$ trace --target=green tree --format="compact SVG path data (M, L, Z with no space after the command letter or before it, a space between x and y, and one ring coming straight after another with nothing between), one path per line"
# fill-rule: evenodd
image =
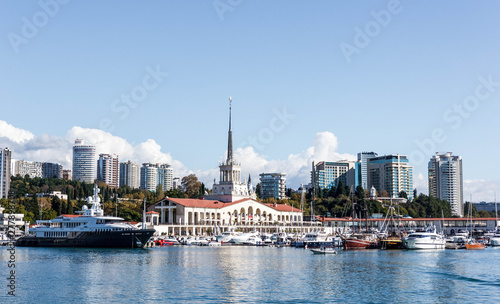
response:
M53 196L51 204L52 208L56 213L58 215L62 214L62 206L61 201L57 196Z
M256 189L255 190L257 198L260 199L261 197L261 185L259 182L256 186Z
M165 197L165 194L162 188L162 184L161 183L157 185L156 190L156 199L161 199Z
M201 186L201 184L195 174L190 174L190 175L183 177L181 183L184 191L188 196L190 198L195 198L199 197L199 190Z
M337 185L336 190L335 197L338 197L342 195L346 195L344 186L341 180L339 180Z
M358 200L362 200L366 197L365 196L364 190L362 186L358 185L355 190L355 196Z

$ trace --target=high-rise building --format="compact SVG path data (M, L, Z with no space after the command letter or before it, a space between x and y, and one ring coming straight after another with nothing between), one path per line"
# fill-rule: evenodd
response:
M73 180L79 181L83 181L87 183L93 183L96 178L96 147L93 145L86 145L82 139L76 139L73 148L73 166L72 168Z
M148 191L155 192L158 185L162 184L162 190L165 191L171 190L173 186L173 169L167 164L160 164L144 163L140 169L140 177L141 175L140 183L140 188Z
M409 165L408 157L404 155L395 154L391 155L380 156L368 159L368 185L371 189L372 185L379 193L384 190L387 191L389 196L395 198L399 197L399 192L404 191L407 195L408 199L413 199L413 166Z
M353 188L353 189L359 185L359 181L356 177L358 176L356 168L356 162L352 161L342 160L343 161L332 162L322 161L317 163L313 163L313 170L311 173L311 177L312 183L316 188L323 189L328 188L335 187L339 184L340 180L344 186L348 186Z
M61 179L63 176L63 166L59 164L55 163L51 163L45 162L43 163L42 164L42 177L45 178L56 178Z
M378 155L378 154L374 152L361 152L357 154L357 160L360 164L360 169L359 173L361 181L360 185L364 188L362 189L368 189L368 168L367 164L368 164L367 160L371 158L379 156Z
M139 188L140 186L140 176L141 178L140 171L140 166L134 162L130 161L120 163L120 184L119 182L120 187L127 185L128 186L133 189Z
M260 189L261 187L260 196L262 199L271 198L280 199L284 199L286 196L286 174L280 173L261 173L260 176Z
M256 194L249 190L249 184L241 182L241 164L234 159L233 152L232 130L231 107L232 99L229 97L229 123L227 156L226 160L219 165L220 171L220 179L218 184L214 181L211 195L203 196L207 199L212 200L216 200L224 202L233 202L245 198L256 198Z
M7 148L3 149L0 149L0 198L8 198L10 188L11 170L11 152L12 151Z
M169 167L171 166L166 164L160 164L158 168L158 184L162 184L162 190L164 191L168 191L172 189L173 187L173 168Z
M141 178L140 179L140 188L146 190L153 192L157 191L156 190L158 173L157 174L157 169L156 164L147 163L143 163L142 167L140 169Z
M39 162L26 161L22 160L11 160L14 164L13 169L14 167L14 171L12 173L13 176L21 175L19 176L24 177L27 175L31 178L39 177L43 177L43 164Z
M446 153L437 153L433 156L431 158L428 165L428 172L429 194L430 195L443 200L446 200L451 206L453 214L458 216L463 217L463 185L462 164L462 160L461 156L453 156L451 152Z
M97 163L97 180L104 182L108 185L112 187L119 187L119 164L118 155L114 154L100 154Z

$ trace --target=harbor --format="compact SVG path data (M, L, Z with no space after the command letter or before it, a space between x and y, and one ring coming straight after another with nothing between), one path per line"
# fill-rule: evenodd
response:
M283 303L310 303L353 302L364 303L437 302L494 303L500 301L498 281L500 270L500 264L491 262L500 259L500 248L492 247L482 251L436 250L413 251L407 250L342 250L336 255L317 255L308 250L284 247L230 246L215 247L201 246L165 246L146 249L43 248L17 248L16 274L20 283L15 300L0 294L3 303L22 303L45 302L57 303L88 302L112 302L123 301L129 303ZM3 249L0 256L5 262L6 254Z

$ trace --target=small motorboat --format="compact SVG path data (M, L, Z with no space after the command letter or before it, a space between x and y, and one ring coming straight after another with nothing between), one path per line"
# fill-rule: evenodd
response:
M335 248L328 247L326 248L319 248L311 249L311 251L315 254L337 254L337 250L336 252Z

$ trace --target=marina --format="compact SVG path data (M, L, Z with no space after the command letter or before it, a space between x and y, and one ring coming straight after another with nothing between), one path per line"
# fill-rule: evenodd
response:
M500 250L494 246L481 251L453 250L340 250L336 255L317 255L308 250L289 247L225 246L218 247L198 246L167 246L147 249L37 248L16 248L17 261L16 270L18 282L16 298L9 298L3 293L0 298L3 303L32 303L37 302L68 303L81 302L75 295L85 298L84 302L107 302L150 303L282 303L368 302L372 303L407 302L483 302L492 303L500 301L500 264L491 262L500 259ZM4 263L7 258L6 251L2 250L0 257Z

